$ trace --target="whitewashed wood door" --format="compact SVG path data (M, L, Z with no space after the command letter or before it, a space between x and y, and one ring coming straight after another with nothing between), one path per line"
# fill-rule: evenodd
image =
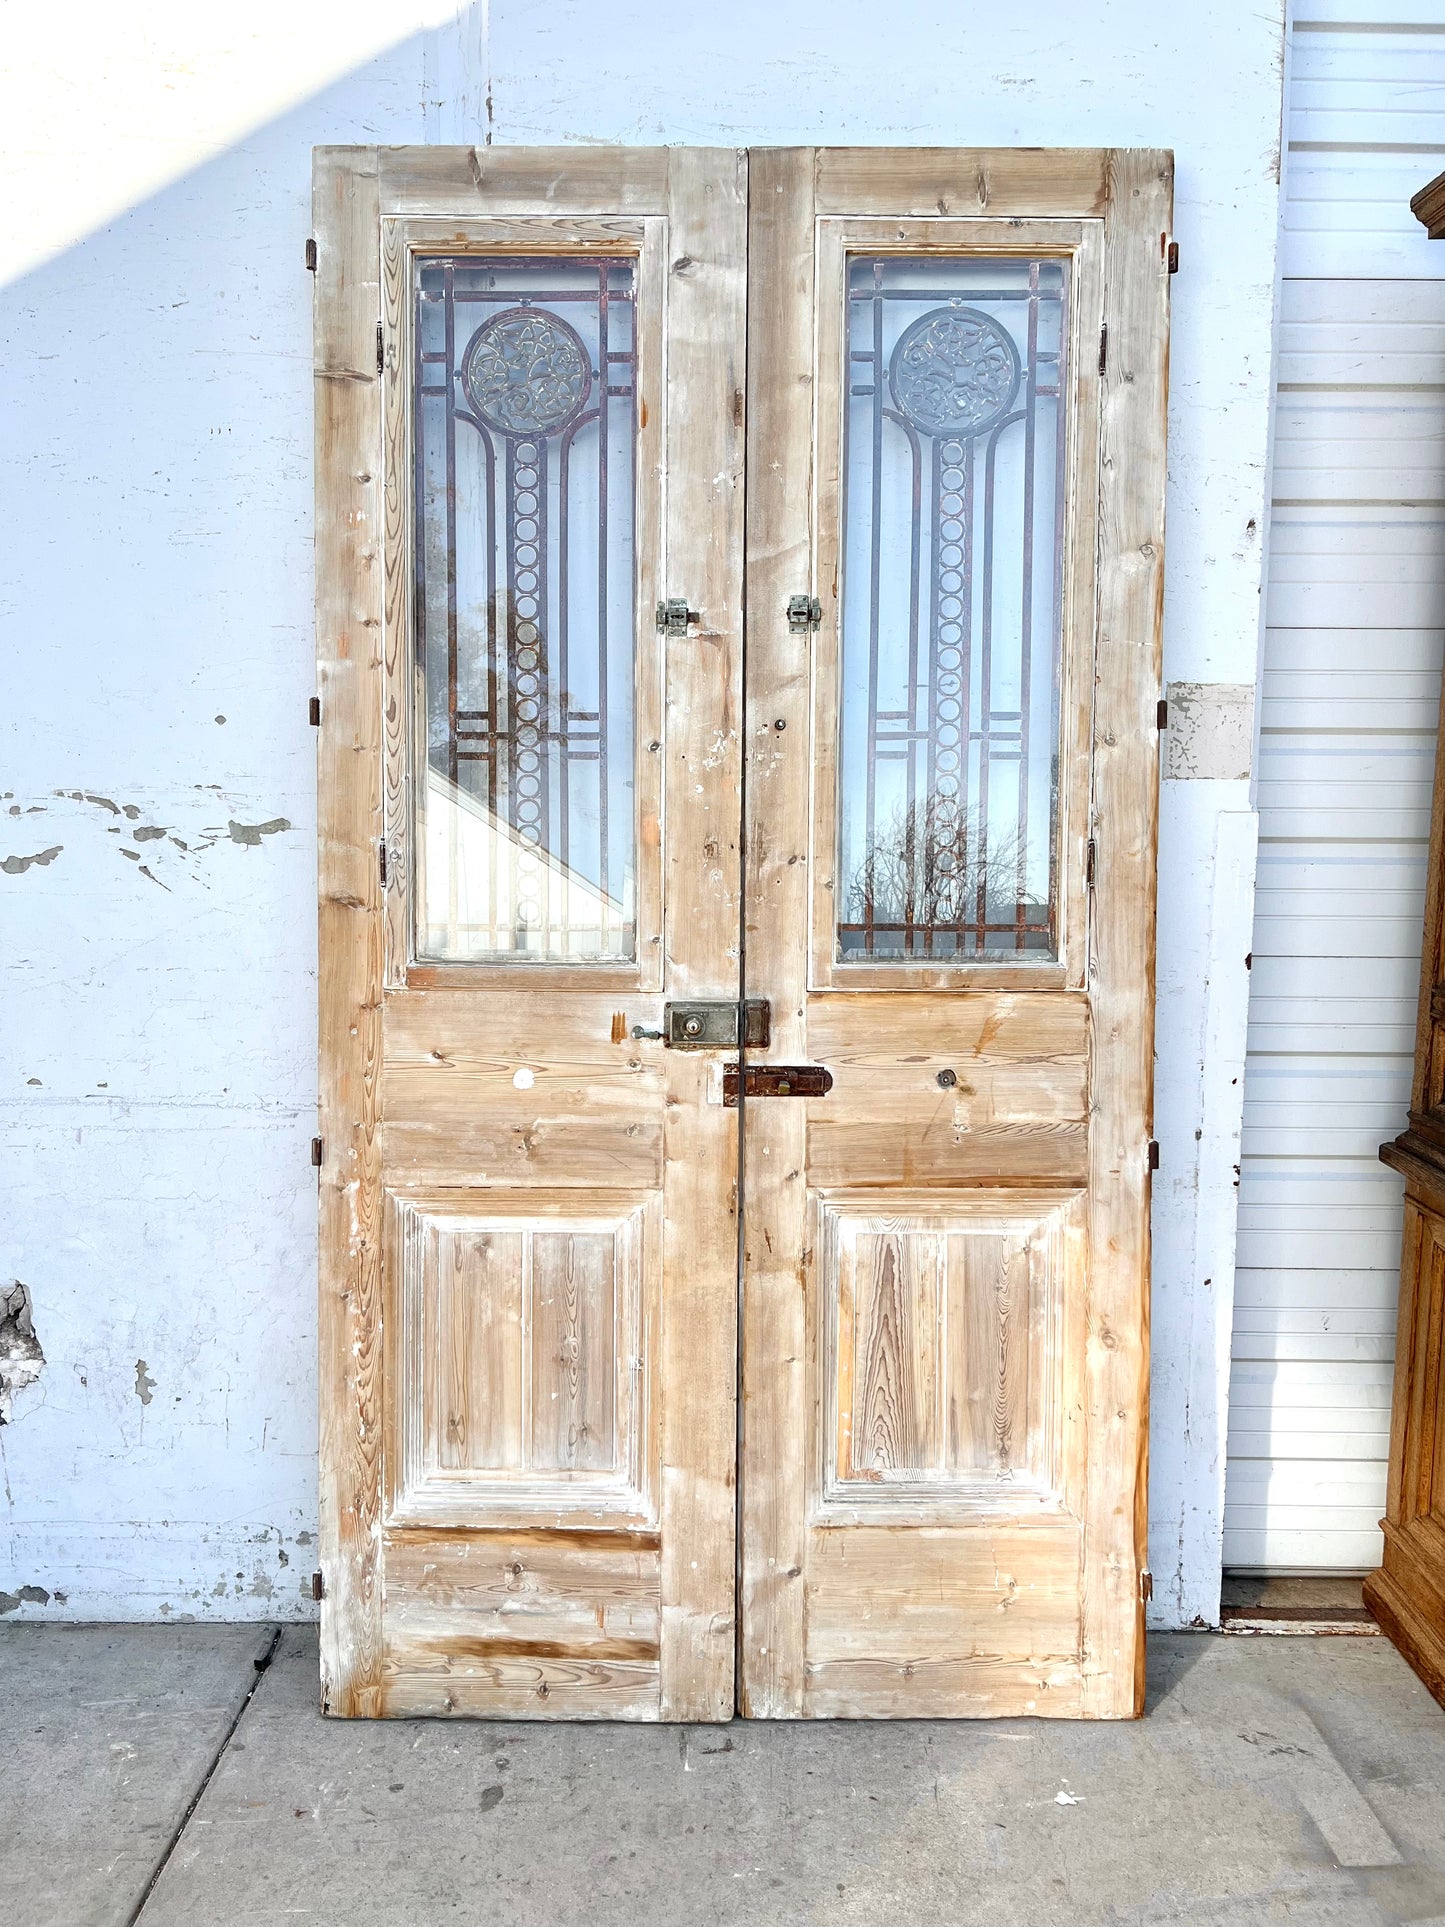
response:
M737 1117L723 1106L708 1057L659 1044L666 998L738 999L745 157L731 150L319 149L315 173L321 1028L321 1521L323 1702L331 1714L726 1720L733 1712ZM665 633L653 611L676 597L685 617Z
M741 1691L744 1710L763 1717L1131 1716L1142 1708L1157 737L1172 157L1152 151L755 150L750 163L749 440L745 986L774 1007L772 1045L746 1057L744 1129Z
M1409 198L1445 164L1445 39L1423 11L1380 0L1305 0L1294 10L1287 123L1272 495L1258 777L1260 826L1229 1415L1223 1564L1231 1570L1366 1571L1380 1562L1401 1233L1401 1181L1378 1164L1377 1146L1401 1130L1409 1102L1445 594L1445 264L1409 211Z

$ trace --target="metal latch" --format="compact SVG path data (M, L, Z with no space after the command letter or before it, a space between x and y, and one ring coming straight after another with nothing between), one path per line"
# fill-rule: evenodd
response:
M824 1067L816 1065L747 1065L740 1076L739 1066L730 1063L723 1068L723 1103L725 1107L736 1107L739 1101L740 1084L744 1095L749 1098L774 1097L818 1097L828 1094L833 1084L831 1073Z
M658 631L668 636L686 637L690 620L695 619L695 613L690 610L685 598L669 598L658 603L656 609L656 624Z
M822 606L819 598L796 594L788 600L786 615L790 633L805 634L819 627L822 619Z
M770 1003L765 999L749 999L741 1004L731 1000L712 1000L669 1003L664 1005L663 1028L660 1032L635 1025L633 1037L663 1042L668 1048L681 1049L738 1048L740 1043L750 1048L766 1048L770 1041ZM742 1035L740 1040L740 1011Z

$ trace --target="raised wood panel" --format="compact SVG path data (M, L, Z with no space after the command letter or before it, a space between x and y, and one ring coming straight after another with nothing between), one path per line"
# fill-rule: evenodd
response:
M514 1470L523 1464L523 1289L525 1243L522 1233L489 1229L468 1233L447 1231L432 1223L423 1229L423 1279L435 1279L423 1305L421 1370L435 1372L438 1399L436 1446L438 1466L447 1471Z
M614 1404L619 1363L625 1371L631 1364L625 1353L619 1360L617 1238L609 1232L539 1232L532 1236L529 1320L531 1383L530 1461L536 1468L613 1470L618 1459Z
M391 1278L394 1307L388 1377L391 1519L454 1525L504 1523L520 1526L537 1519L634 1523L654 1517L652 1445L646 1434L655 1349L658 1200L629 1200L609 1213L593 1196L458 1191L392 1196Z
M818 1202L814 1240L822 1323L818 1358L826 1411L817 1518L867 1518L870 1507L887 1506L891 1520L913 1518L921 1525L1059 1499L1058 1359L1071 1226L1077 1236L1081 1205L1078 1196L1010 1201L1005 1192Z

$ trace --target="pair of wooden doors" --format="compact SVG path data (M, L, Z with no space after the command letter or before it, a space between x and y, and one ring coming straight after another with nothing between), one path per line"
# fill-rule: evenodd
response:
M1157 151L320 149L316 163L321 1102L322 1646L324 1704L333 1713L648 1718L1138 1713L1142 1688L1154 882L1171 161Z

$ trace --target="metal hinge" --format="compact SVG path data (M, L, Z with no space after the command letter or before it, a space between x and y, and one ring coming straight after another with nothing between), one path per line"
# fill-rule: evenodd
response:
M1172 275L1178 272L1180 260L1179 245L1176 241L1170 241L1167 246L1167 272Z
M671 637L683 637L687 634L689 622L696 619L696 613L690 610L685 598L669 598L658 603L656 610L656 626L659 632Z
M1140 1596L1143 1603L1152 1602L1153 1594L1153 1579L1151 1570L1147 1567L1140 1570Z
M1098 362L1098 372L1101 377L1105 374L1107 365L1108 329L1106 324L1102 324L1100 331Z
M1161 731L1166 729L1168 725L1167 699L1161 698L1157 701L1156 714L1156 728Z
M383 326L379 319L376 325L376 362L378 376L384 372L385 364L385 352Z
M322 1601L325 1596L325 1588L323 1574L319 1571L312 1573L311 1584L311 1596L314 1601Z
M822 619L822 605L818 598L805 595L795 595L789 599L786 611L788 627L793 634L805 634L819 627Z
M319 727L321 720L321 702L319 696L312 696L309 700L308 711L310 726Z
M311 1139L311 1164L318 1169L322 1166L323 1148L323 1140L319 1135Z
M306 271L317 272L318 261L317 240L312 237L306 240L304 255Z
M1085 879L1086 887L1093 888L1095 883L1097 856L1097 849L1095 840L1091 838L1087 841L1085 855Z
M1150 1140L1148 1147L1148 1167L1151 1172L1160 1170L1160 1147L1157 1140Z
M388 862L387 847L383 838L378 844L379 877L381 885L385 887L388 880Z

